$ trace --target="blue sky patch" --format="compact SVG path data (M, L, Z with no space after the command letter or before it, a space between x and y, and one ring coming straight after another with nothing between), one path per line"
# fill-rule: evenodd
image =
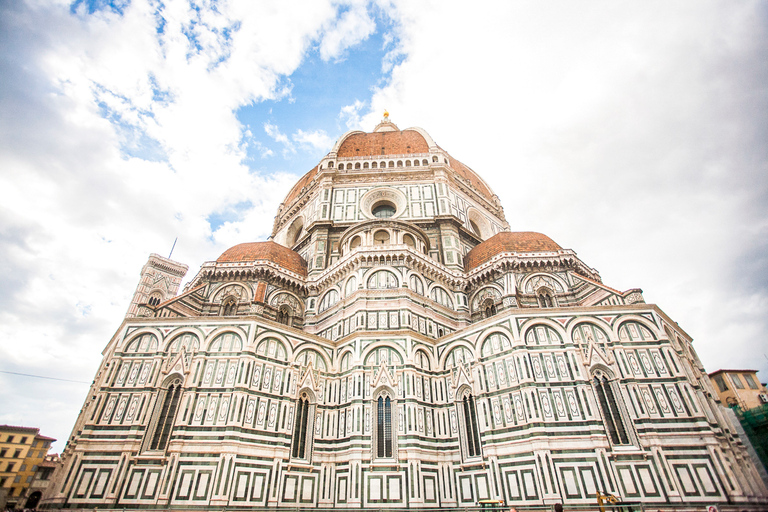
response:
M238 120L253 134L246 141L247 156L244 163L255 171L270 173L283 171L301 176L318 162L332 147L314 148L299 145L292 137L300 130L306 133L321 130L334 141L349 129L340 117L342 107L352 104L357 100L368 103L374 88L382 86L389 77L382 72L382 62L386 54L382 25L379 20L376 31L364 41L347 50L341 60L322 61L316 48L310 51L301 66L291 75L283 80L275 89L291 88L291 94L277 101L269 100L243 107L237 113ZM278 129L280 133L288 137L289 145L277 141L265 131L266 123Z

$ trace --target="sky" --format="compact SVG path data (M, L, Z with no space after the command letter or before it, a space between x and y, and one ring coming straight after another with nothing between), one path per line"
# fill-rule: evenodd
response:
M267 239L278 206L293 183L315 165L349 129L372 130L387 108L398 127L422 126L442 148L477 171L499 195L512 231L541 231L599 271L606 285L622 290L638 287L689 334L707 370L755 368L764 383L768 378L768 5L760 1L598 2L360 0L190 1L0 0L0 424L33 426L59 440L52 449L62 451L108 342L122 321L149 253L168 256L176 239L173 259L190 265L189 280L201 265L237 243Z

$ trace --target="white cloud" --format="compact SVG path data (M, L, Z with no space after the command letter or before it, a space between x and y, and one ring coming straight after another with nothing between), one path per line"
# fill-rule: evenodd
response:
M291 143L287 136L281 132L277 126L272 124L268 122L264 122L264 129L267 134L276 141L281 143L289 147Z
M496 3L481 16L468 15L464 5L442 1L429 8L406 1L396 1L390 14L396 21L399 62L393 67L391 80L375 92L361 124L368 129L376 124L385 106L398 126L423 125L442 147L477 170L498 192L513 230L542 230L599 270L607 284L622 289L643 287L647 301L656 303L695 338L695 345L709 372L722 367L747 367L768 371L763 335L768 329L768 265L763 257L768 233L765 211L768 204L768 150L763 142L768 111L768 65L763 52L768 40L762 4L717 2L572 4Z
M368 38L375 31L376 25L367 8L367 0L358 0L351 3L339 19L334 21L327 26L322 38L319 48L321 58L324 60L339 59L345 50Z
M355 102L349 105L342 106L338 118L344 123L348 129L362 128L362 121L361 112L366 105L366 103L356 99Z
M73 15L67 2L30 2L0 3L1 52L0 121L0 190L4 191L0 219L0 260L5 276L0 286L0 359L3 370L89 381L99 362L101 350L124 315L140 269L150 252L168 253L175 237L180 237L173 257L189 264L193 275L202 261L213 258L229 244L268 237L274 212L293 179L285 175L264 177L243 166L249 136L236 117L237 108L266 100L291 97L290 75L338 17L338 6L329 1L302 0L288 10L280 0L253 2L218 2L215 8L192 8L187 0L171 0L160 5L149 0L134 0L115 12L107 8L89 15L83 5ZM88 387L75 383L60 384L52 393L50 383L0 374L0 423L33 424L61 440L55 448L61 449ZM251 205L212 233L208 217L235 204ZM268 147L256 146L257 153L266 158L274 153ZM274 190L268 197L253 191Z
M762 355L768 315L767 242L768 154L764 143L768 65L762 51L768 41L760 3L621 3L591 4L488 3L468 14L465 2L382 2L377 6L395 22L384 36L388 53L382 65L392 76L368 98L355 99L322 129L279 132L280 118L268 125L284 147L329 150L335 123L370 130L387 107L398 126L424 126L441 146L482 174L500 196L512 229L543 231L599 269L607 285L624 289L638 286L696 338L696 346L709 370L727 366L768 368ZM246 134L235 113L242 106L272 98L294 98L289 77L315 45L323 60L342 60L347 49L371 36L373 23L368 4L308 0L287 9L283 1L218 2L216 9L192 9L187 1L171 0L160 7L148 0L134 0L122 13L70 14L67 2L0 2L0 75L11 78L0 83L0 262L5 274L0 286L0 356L4 369L89 381L105 344L124 316L141 267L151 251L167 254L175 237L180 237L173 257L190 265L190 273L232 244L268 237L277 206L296 178L286 174L263 176L243 165L250 143L263 159L275 153ZM0 375L0 423L31 423L63 441L82 403L87 384L57 384ZM238 204L250 204L213 232L208 217Z
M326 152L334 145L335 140L329 136L324 130L316 130L308 132L299 129L292 135L292 139L302 147L302 148L315 151L319 150Z

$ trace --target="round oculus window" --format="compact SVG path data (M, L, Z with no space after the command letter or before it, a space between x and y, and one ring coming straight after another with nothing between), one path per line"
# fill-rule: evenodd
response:
M394 216L396 212L395 206L390 203L386 202L382 202L374 206L371 211L374 217L379 218L389 218Z

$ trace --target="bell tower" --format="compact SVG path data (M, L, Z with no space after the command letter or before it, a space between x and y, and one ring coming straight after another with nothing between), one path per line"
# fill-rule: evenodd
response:
M143 316L140 311L142 306L155 306L175 296L178 292L182 280L188 270L188 266L153 253L141 270L140 279L126 315L129 318Z

